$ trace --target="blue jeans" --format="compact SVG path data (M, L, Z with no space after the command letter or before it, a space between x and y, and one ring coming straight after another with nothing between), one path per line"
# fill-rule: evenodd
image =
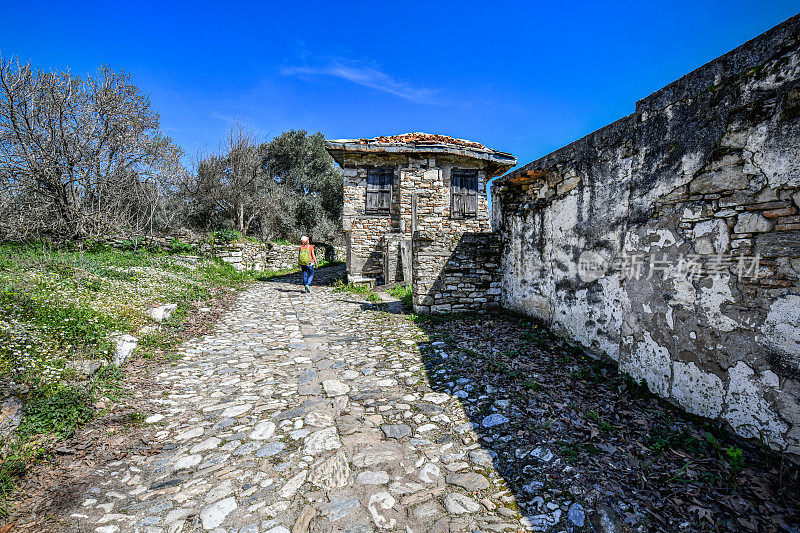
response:
M312 283L314 275L314 265L303 265L301 266L303 285L307 286Z

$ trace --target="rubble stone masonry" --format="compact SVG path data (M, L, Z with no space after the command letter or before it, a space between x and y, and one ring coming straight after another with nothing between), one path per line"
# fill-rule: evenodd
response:
M499 179L493 189L493 222L502 239L502 305L538 318L591 350L616 360L622 370L646 382L652 391L684 407L689 412L724 421L743 437L760 438L777 450L800 455L800 131L800 16L796 16L637 103L635 113Z
M229 263L237 270L246 270L265 271L295 268L297 265L299 245L252 241L216 245L208 251L223 261ZM342 247L317 244L316 249L317 260L323 259L340 261L344 260L345 251Z
M416 231L413 240L413 303L415 313L439 313L494 310L500 308L500 241L497 235L492 233L468 233L445 235L432 231Z
M343 228L348 234L348 275L356 277L384 278L384 259L387 248L387 236L411 240L414 227L450 235L465 232L489 231L490 225L486 187L487 178L484 162L470 158L447 155L424 157L416 155L352 153L345 156L342 162L344 182ZM452 219L450 211L450 170L454 168L478 168L478 216L471 219ZM388 214L371 214L366 212L366 190L367 172L370 167L388 167L395 168L395 173L391 204Z

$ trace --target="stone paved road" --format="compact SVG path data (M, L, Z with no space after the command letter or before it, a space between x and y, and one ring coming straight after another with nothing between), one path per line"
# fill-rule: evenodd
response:
M298 285L265 282L246 291L209 336L186 343L180 350L184 357L157 375L161 389L152 391L146 422L154 440L164 444L162 453L148 457L134 455L98 469L78 507L66 515L72 531L107 533L130 531L152 532L209 531L232 533L322 531L514 531L527 529L510 492L493 468L492 455L476 443L476 435L457 398L430 390L417 344L425 339L411 321L365 310L352 296L317 287L311 297L301 294Z

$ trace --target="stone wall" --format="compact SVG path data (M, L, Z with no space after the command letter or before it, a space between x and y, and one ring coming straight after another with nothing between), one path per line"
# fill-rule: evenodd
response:
M451 155L440 155L428 157L394 154L373 154L353 153L343 157L342 164L344 184L343 228L348 234L348 273L352 277L384 278L387 240L383 237L393 233L389 241L395 241L399 238L410 240L416 224L427 229L434 228L451 235L461 232L489 231L490 225L486 184L488 180L485 161ZM454 168L478 168L478 216L470 219L452 219L450 200L450 172ZM395 167L395 180L389 214L367 214L365 207L367 173L369 167L388 167Z
M393 193L389 214L366 214L366 184L368 167L383 166L399 167L407 158L400 156L391 156L383 157L362 154L358 157L348 158L343 166L344 186L343 227L348 236L348 274L351 278L358 277L380 278L383 274L384 264L384 252L382 244L383 234L400 231L399 196ZM395 183L400 179L399 173L395 172Z
M490 233L465 233L454 235L442 235L433 231L416 231L413 236L412 244L414 261L412 266L413 304L415 313L439 313L492 310L500 307L500 241L497 235Z
M761 438L775 449L800 454L800 180L800 17L793 18L637 103L635 113L499 179L493 188L494 224L502 236L502 305L541 319L590 350L616 360L622 370L646 382L651 390L694 413L727 422L741 436Z
M224 244L216 244L211 252L214 256L232 265L238 270L252 270L261 271L286 269L296 267L297 263L299 245L286 245L267 242L245 241L236 243ZM345 252L344 248L321 244L323 245L315 245L315 252L318 260L326 259L330 261L335 260L339 261L344 260Z

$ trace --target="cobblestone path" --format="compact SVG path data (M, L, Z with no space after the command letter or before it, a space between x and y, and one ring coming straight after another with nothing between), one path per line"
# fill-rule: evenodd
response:
M184 357L158 374L159 389L152 391L146 423L154 441L164 444L162 453L148 457L133 455L98 469L78 507L66 515L72 531L107 533L131 531L152 532L210 531L231 533L325 531L514 531L527 529L510 492L493 468L493 455L477 443L474 429L456 397L430 390L419 348L425 337L408 319L367 311L349 295L320 287L310 296L301 293L297 284L262 283L246 291L209 336L186 343L180 350ZM497 414L485 423L502 425L504 416Z

